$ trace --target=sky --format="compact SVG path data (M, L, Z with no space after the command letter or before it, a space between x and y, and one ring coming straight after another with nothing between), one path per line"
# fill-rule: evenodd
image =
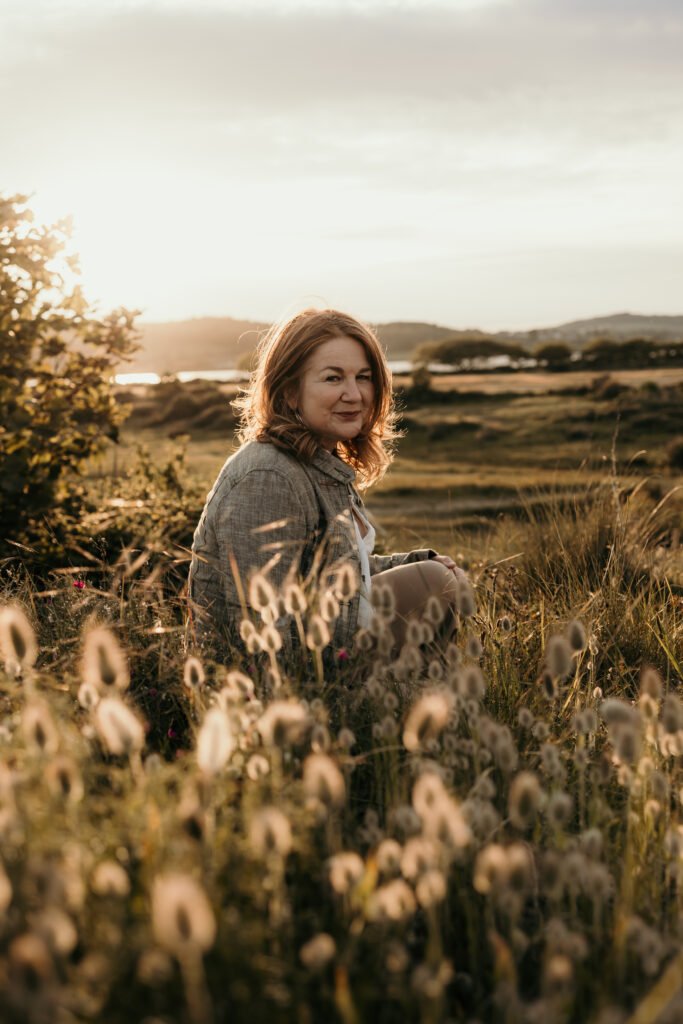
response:
M44 223L72 214L85 294L103 312L120 305L139 310L147 322L223 315L268 322L309 305L341 308L373 323L408 320L493 330L524 329L617 312L682 314L683 307L683 4L678 0L263 0L4 0L0 3L1 192L31 194L31 206Z

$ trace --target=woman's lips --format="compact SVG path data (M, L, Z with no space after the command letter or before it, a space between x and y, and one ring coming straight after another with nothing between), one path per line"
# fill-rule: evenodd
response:
M335 414L345 419L353 419L362 414L361 413L360 410L358 411L349 413L339 412Z

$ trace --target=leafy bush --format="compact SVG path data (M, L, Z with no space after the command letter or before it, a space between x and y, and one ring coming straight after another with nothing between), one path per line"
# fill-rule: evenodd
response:
M76 259L66 253L69 224L64 220L50 227L37 227L24 195L6 197L0 195L0 404L4 413L0 425L0 554L7 553L8 538L29 544L46 541L45 517L52 518L63 510L66 517L77 517L85 500L84 491L70 482L84 460L98 450L106 438L114 440L125 411L116 403L110 380L116 366L133 351L133 313L122 308L98 319L89 310L79 286L68 288L67 277L77 271Z
M622 384L606 374L594 378L592 384L592 394L599 400L610 400L620 396L629 390L627 386Z
M568 368L573 351L571 347L565 343L561 342L547 342L537 347L533 353L534 357L539 361L547 364L550 370L555 370Z
M674 469L683 469L683 437L678 436L671 441L667 447L666 451L667 461L669 466Z

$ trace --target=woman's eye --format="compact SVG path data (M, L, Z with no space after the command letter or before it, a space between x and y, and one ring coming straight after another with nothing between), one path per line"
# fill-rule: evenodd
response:
M359 375L356 380L367 382L373 381L371 375ZM339 375L330 375L324 380L327 382L333 382L337 381L341 379Z

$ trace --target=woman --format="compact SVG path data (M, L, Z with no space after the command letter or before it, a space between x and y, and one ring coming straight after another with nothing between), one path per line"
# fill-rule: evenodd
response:
M307 309L272 327L259 346L257 366L248 389L236 403L242 412L241 447L226 461L209 495L195 533L189 580L191 619L196 643L221 655L240 642L240 623L253 612L254 606L271 605L262 617L292 645L302 636L301 593L290 585L303 580L309 604L332 584L347 601L330 627L332 649L351 648L358 627L371 624L370 590L383 582L396 613L391 626L394 650L402 645L409 619L420 615L432 594L438 602L436 615L452 627L458 576L466 578L450 557L426 548L387 556L373 554L375 533L355 484L362 490L382 477L391 461L395 419L390 372L377 337L366 325L339 311ZM349 585L349 566L353 568L355 585Z

